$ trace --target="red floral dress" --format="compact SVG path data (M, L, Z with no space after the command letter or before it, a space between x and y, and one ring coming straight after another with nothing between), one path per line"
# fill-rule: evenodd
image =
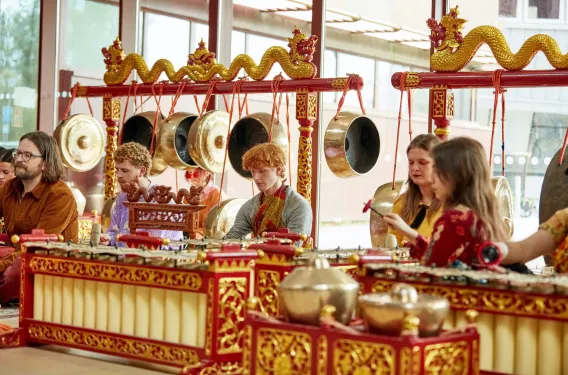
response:
M421 264L429 266L434 265L441 267L452 265L457 259L469 265L477 258L477 246L486 240L482 224L475 214L469 208L456 208L446 210L434 225L431 240L420 235L416 239L416 243L410 249L410 254L412 257L420 260Z

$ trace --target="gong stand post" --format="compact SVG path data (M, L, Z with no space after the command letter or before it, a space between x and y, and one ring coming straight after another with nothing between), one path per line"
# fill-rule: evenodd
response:
M297 191L311 203L312 181L312 138L313 124L317 116L317 93L311 91L306 87L299 87L296 92L296 118L300 125L299 129L300 133L298 149Z
M119 124L121 112L121 103L119 99L113 97L112 94L107 94L103 96L103 119L106 125L107 136L106 141L106 151L104 168L105 172L105 187L104 191L105 195L105 200L115 196L116 190L117 179L114 159L113 157L117 147L117 141L119 128Z

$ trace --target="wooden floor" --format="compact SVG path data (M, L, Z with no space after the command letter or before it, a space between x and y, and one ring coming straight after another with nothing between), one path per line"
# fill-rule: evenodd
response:
M179 370L163 367L145 365L137 362L117 359L110 357L79 351L61 349L47 346L39 348L32 348L28 347L0 350L0 374L4 375L73 375L77 374L84 375L123 375L127 374L146 375L169 374L178 374Z

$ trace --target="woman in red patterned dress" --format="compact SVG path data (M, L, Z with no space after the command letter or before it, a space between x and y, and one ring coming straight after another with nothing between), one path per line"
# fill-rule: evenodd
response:
M433 189L436 198L443 202L444 211L441 217L435 223L431 239L421 236L397 215L392 213L385 215L385 222L393 228L402 232L409 241L411 248L411 256L418 259L425 265L450 266L458 260L469 265L477 258L477 247L486 240L503 241L507 239L507 231L498 210L498 202L492 186L490 168L482 145L476 140L465 137L459 137L437 145L432 151L434 163Z

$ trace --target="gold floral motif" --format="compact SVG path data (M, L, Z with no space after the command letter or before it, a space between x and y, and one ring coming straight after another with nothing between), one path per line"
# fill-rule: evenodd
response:
M118 121L120 120L121 110L121 104L120 100L114 99L111 101L112 105L111 118L113 121Z
M80 219L78 220L79 228L79 240L87 241L90 239L90 235L92 227L92 219Z
M77 97L82 97L86 96L87 92L87 87L82 85L78 84L77 95Z
M393 347L389 345L344 339L339 339L334 343L333 356L333 364L334 374L339 375L352 375L365 374L371 369L381 369L384 374L395 374L395 351Z
M63 328L40 324L32 323L28 329L28 333L31 339L39 341L43 343L77 347L81 349L95 349L109 354L133 356L142 360L154 360L172 365L184 366L199 363L199 358L197 352L180 345L141 341L140 339L129 339L109 334L104 334L91 331L87 332L77 329L67 327Z
M472 359L473 371L473 375L479 375L480 373L480 359L479 346L479 342L476 338L473 342L472 349Z
M452 8L448 14L443 16L439 24L436 20L429 20L428 25L432 32L431 40L436 43L436 52L430 57L430 65L434 71L445 72L453 72L461 70L471 61L477 51L483 44L487 44L491 49L498 64L505 69L511 71L523 70L532 60L538 52L543 52L550 64L557 69L568 69L568 56L563 55L557 43L551 36L542 34L534 35L527 39L516 53L512 52L504 36L499 29L493 26L479 26L473 29L463 38L461 31L466 20L458 17L459 13L457 5L456 8Z
M270 47L264 53L258 66L251 57L245 54L237 55L228 68L216 61L214 53L209 52L202 40L194 53L190 55L187 64L176 71L170 61L163 59L158 60L150 70L142 56L134 53L125 57L120 40L117 38L112 45L102 50L105 59L106 71L104 75L104 80L107 85L118 85L123 84L134 69L145 84L155 83L164 72L171 82L180 82L186 77L195 82L208 82L215 78L220 78L225 81L233 81L242 68L252 80L263 80L269 73L275 63L279 63L286 75L294 79L306 79L313 78L317 71L316 67L312 62L318 38L314 36L307 36L295 27L292 38L287 38L289 50L279 46Z
M445 111L445 102L446 92L444 91L432 91L434 96L433 105L433 110L432 117L435 118L444 117Z
M487 290L479 288L456 288L451 286L437 285L427 285L408 282L417 289L419 293L431 294L443 297L449 300L452 309L461 310L474 309L481 312L500 314L521 315L519 316L541 319L568 319L568 297L564 297L556 295L534 295L504 291L494 290ZM371 286L371 291L380 293L390 291L396 282L384 280L378 280Z
M454 93L452 92L447 92L446 97L447 95L447 106L446 117L449 118L453 118L454 114Z
M244 374L243 367L238 363L216 363L211 366L207 367L200 371L199 375L239 375Z
M242 358L243 375L250 375L252 371L252 365L251 367L252 359L252 327L249 325L245 326L245 331L243 341L243 360Z
M277 288L281 281L279 272L268 270L260 270L258 273L258 279L257 292L260 299L263 311L270 316L277 316L279 311L279 304Z
M29 267L33 272L57 276L64 276L83 277L91 280L111 282L118 282L140 286L160 286L178 290L189 291L197 291L201 288L202 282L202 278L198 273L179 270L167 270L156 268L133 266L123 264L103 263L98 263L87 261L62 258L47 258L40 256L33 256L30 261Z
M105 173L105 200L115 196L116 192L117 179L113 155L117 148L118 121L120 117L120 102L118 99L114 99L109 95L105 95L103 98L103 118L106 124L107 138L106 136L105 159L104 169ZM116 112L118 109L118 116L116 119Z
M327 359L328 345L326 336L323 335L319 337L318 354L318 375L327 375Z
M20 299L19 318L20 326L23 326L22 325L26 311L27 306L25 304L25 281L27 273L26 268L26 259L25 255L20 257L21 261L20 284Z
M235 278L221 278L219 281L219 287L218 291L220 300L219 307L219 316L217 320L217 350L218 354L224 354L242 352L242 344L246 302L248 297L247 278L243 277L237 277Z
M420 78L417 72L408 72L406 76L405 83L405 87L409 88L418 86L420 82Z
M401 349L400 356L400 375L412 375L411 360L412 360L411 355L411 350L409 347L405 347Z
M419 374L421 370L422 358L420 348L421 347L415 346L412 349L412 372L413 370L412 374Z
M331 81L331 86L337 91L343 91L344 88L347 82L348 78L337 78Z
M436 375L440 374L449 375L469 375L469 367L470 351L469 344L465 341L455 342L429 345L425 347L424 375Z
M310 336L305 333L290 331L268 328L260 328L257 333L257 347L255 369L257 375L280 375L282 370L289 371L287 374L294 375L305 375L311 373L311 355L312 341ZM289 369L284 368L289 363Z
M301 87L296 90L296 118L299 119L307 119L308 117L308 89L305 87Z
M311 164L312 160L312 141L311 137L307 137L300 135L298 153L297 192L305 198L309 202L311 202L312 178L312 168Z
M213 322L214 318L213 316L214 290L214 279L210 277L208 286L207 303L207 315L206 338L206 343L205 347L207 356L210 356L212 351L212 340L213 340L212 336ZM218 298L218 294L216 297Z
M311 120L315 120L317 117L317 94L311 91L308 95L308 109L307 118Z

